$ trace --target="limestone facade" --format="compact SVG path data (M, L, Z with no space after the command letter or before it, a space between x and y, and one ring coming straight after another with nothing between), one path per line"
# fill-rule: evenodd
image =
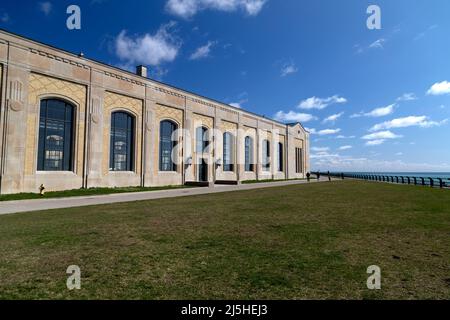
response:
M4 31L0 31L0 194L28 192L39 192L39 186L44 185L47 191L97 187L150 186L181 185L185 183L199 181L202 171L208 182L239 182L248 180L304 178L309 169L309 134L300 124L286 125L219 102L57 49ZM58 99L74 107L71 164L71 171L38 171L38 158L40 118L40 107L42 99ZM111 114L122 110L134 118L132 171L110 171L110 150ZM160 123L167 119L176 125L176 146L173 157L177 164L175 171L165 172L160 171ZM232 170L224 170L223 135L226 131L232 134ZM203 126L208 133L208 149L200 153L196 145L196 129ZM245 169L245 138L250 136L253 142L251 153L254 164L250 172ZM270 169L262 167L264 157L262 143L270 143ZM282 144L282 171L278 168L279 142ZM301 149L301 160L296 155L297 149Z

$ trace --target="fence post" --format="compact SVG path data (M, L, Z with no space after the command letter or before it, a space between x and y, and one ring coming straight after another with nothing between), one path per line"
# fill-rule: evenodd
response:
M417 185L417 179L418 178L414 177L414 185Z
M442 189L444 185L443 182L442 178L438 178L440 186L441 190Z
M434 186L434 180L431 178L429 178L430 182L430 187L433 188Z
M422 186L425 186L425 180L422 176L420 179L422 180Z

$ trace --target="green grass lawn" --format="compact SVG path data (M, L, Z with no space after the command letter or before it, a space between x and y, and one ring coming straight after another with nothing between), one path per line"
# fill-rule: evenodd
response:
M295 181L306 180L306 178L302 178L300 179L273 179L255 180L246 180L242 181L242 184L249 184L266 183L276 182L291 181Z
M188 188L188 186L163 186L161 187L128 187L106 188L102 188L76 189L63 191L59 191L47 192L42 196L37 193L24 193L14 194L0 195L0 202L7 201L33 199L60 198L68 197L85 196L102 195L122 193L144 192L153 191L168 190L173 189Z
M190 197L88 207L0 216L0 299L6 299L245 299L450 299L450 191L410 186L352 181L329 182ZM82 273L81 291L66 290L66 268L70 265L79 265ZM382 290L368 291L366 268L371 265L380 265L382 273Z

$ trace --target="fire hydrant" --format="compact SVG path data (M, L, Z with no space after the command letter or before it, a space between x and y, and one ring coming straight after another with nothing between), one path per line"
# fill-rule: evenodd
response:
M40 188L39 186L40 196L44 196L45 192L45 188L43 184L41 184Z

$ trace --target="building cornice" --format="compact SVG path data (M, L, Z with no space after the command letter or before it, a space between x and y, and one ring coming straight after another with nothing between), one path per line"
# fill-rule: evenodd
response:
M280 122L249 111L237 108L216 100L152 79L144 78L129 71L118 68L96 60L80 56L68 51L16 34L0 28L0 36L5 36L5 39L0 38L0 43L6 44L28 50L32 53L81 68L98 72L108 76L140 86L146 87L156 91L175 96L206 106L219 109L219 110L237 115L241 114L246 117L257 120L270 125L286 128L290 125ZM54 54L38 48L43 47L56 52ZM303 126L300 124L301 128L306 132ZM12 40L17 39L17 41Z

